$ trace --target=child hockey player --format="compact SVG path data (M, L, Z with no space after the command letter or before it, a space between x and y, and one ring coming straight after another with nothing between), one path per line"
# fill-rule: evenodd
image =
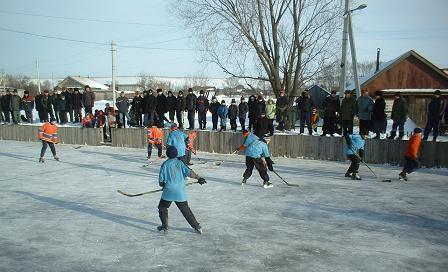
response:
M274 171L273 166L274 162L270 158L268 147L265 140L260 139L255 135L245 130L243 133L244 141L242 145L237 149L241 151L243 150L245 151L246 159L245 158L246 169L243 175L242 185L246 185L247 179L251 176L254 167L259 171L260 176L263 180L263 188L271 188L274 186L269 181L267 170Z
M417 159L418 157L419 148L422 140L422 129L418 127L414 129L414 133L413 133L408 141L407 146L405 150L404 156L405 158L405 164L403 168L403 170L399 175L399 180L406 181L408 180L407 175L407 174L411 173L417 169L419 165L419 163Z
M185 163L177 159L178 156L176 147L170 145L165 152L168 158L161 166L159 174L159 185L164 188L158 207L159 215L162 225L156 228L160 231L168 232L168 210L173 200L185 218L192 228L196 230L197 233L202 234L202 229L200 225L197 221L188 204L185 189L185 177L189 177L197 179L198 183L202 185L206 183L205 179L200 177L192 170L185 165Z
M44 156L48 145L50 148L55 160L59 161L59 157L57 157L56 152L56 150L54 144L58 142L57 127L55 118L51 118L50 122L45 122L43 126L39 129L39 133L38 137L42 142L42 147L40 155L39 162L45 163L44 162Z
M152 150L153 144L158 150L158 157L162 159L162 158L166 158L162 155L162 144L163 130L154 125L152 127L148 127L147 132L147 144L148 142L147 149L147 159L150 160L152 154Z
M183 161L184 162L186 162L186 146L188 139L188 135L183 132L179 130L178 129L177 124L173 123L171 126L170 130L171 130L170 134L168 136L167 143L167 148L169 147L168 146L172 146L176 147L177 151L177 158Z
M197 132L193 131L189 133L188 134L187 146L186 155L186 164L189 166L194 165L191 163L191 159L192 153L196 154L196 152L194 148L194 142L196 138L196 133Z
M368 130L364 130L361 135L353 134L347 134L344 136L346 140L346 145L344 150L346 155L351 162L351 164L344 177L350 177L354 180L361 180L361 178L358 174L359 165L362 160L364 156L365 139L367 138Z

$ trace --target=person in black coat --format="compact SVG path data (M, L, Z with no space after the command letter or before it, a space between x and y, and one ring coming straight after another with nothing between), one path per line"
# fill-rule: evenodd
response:
M237 100L233 99L231 100L231 104L228 109L228 117L230 120L231 130L236 131L237 129L237 125L236 121L238 117L238 106L236 105L236 101Z
M262 95L259 95L257 99L256 108L256 120L258 120L263 112L266 113L266 103Z
M375 94L375 100L372 112L372 117L374 133L377 135L373 138L375 139L380 139L380 133L384 133L386 125L386 117L385 110L386 104L381 91L376 91Z
M179 91L176 100L176 118L178 123L178 127L179 129L183 129L184 119L184 112L186 109L186 102L185 98L183 94L183 91Z
M198 117L199 129L206 129L206 114L208 110L209 105L209 101L208 100L205 96L205 94L204 90L200 90L200 94L196 102L196 109L198 113Z
M44 114L42 104L42 94L37 94L35 98L35 106L36 110L38 113L39 120L42 124L43 123L45 118L44 119Z
M247 102L245 102L245 98L243 97L241 97L240 103L238 106L238 115L241 128L242 131L246 130L245 125L246 118L249 111L249 107Z
M253 95L252 94L249 98L248 104L249 120L249 130L252 130L257 118L257 104L256 97Z
M74 113L74 123L79 123L82 119L82 115L81 110L83 106L82 103L83 99L82 98L82 94L80 93L78 88L74 88L74 90L72 96L72 105Z
M330 134L332 137L335 132L336 128L337 116L339 114L340 110L340 102L335 90L332 90L330 96L327 96L323 102L324 114L324 119L323 117L324 122L322 127L323 133L321 136L325 136L326 134Z
M221 104L218 102L217 98L213 96L212 98L212 102L209 106L209 110L212 115L212 118L213 130L217 130L218 122L218 109Z
M189 124L189 128L187 129L194 129L194 124L196 108L197 97L193 92L192 88L189 88L188 90L188 94L186 97L186 107L188 120Z
M312 135L313 131L312 132L311 117L311 109L314 105L312 100L307 90L304 90L301 95L296 100L296 104L297 110L299 114L300 120L300 134L304 133L304 128L306 122L306 124L308 129L309 135Z
M43 112L44 122L55 118L52 106L53 102L53 100L52 96L49 95L49 91L48 90L44 90L44 93L41 100L41 105L43 109Z
M163 93L162 89L157 89L157 96L156 115L157 119L156 123L159 128L163 128L164 126L164 121L170 122L166 119L165 114L167 111L167 99L165 95Z
M278 98L276 102L276 118L278 122L278 128L281 132L285 130L285 124L287 120L288 110L289 103L288 98L283 90L280 93Z
M176 98L173 94L172 91L168 91L167 104L167 110L169 114L169 121L173 123L175 119L176 105Z
M8 123L11 121L10 114L10 109L11 93L9 89L6 89L6 94L3 96L2 97L1 104L2 102L2 110L4 114L5 122Z
M133 117L135 126L138 127L143 127L143 121L142 117L144 104L143 102L143 98L140 96L140 92L136 90L135 95L131 103L132 107Z
M424 131L424 135L423 140L426 141L431 131L433 131L433 141L435 142L438 136L440 122L445 109L445 101L441 99L441 94L440 90L436 90L434 93L433 97L429 103L427 109L427 122Z
M265 112L261 112L260 115L260 116L254 126L254 134L260 138L261 139L267 136L272 136L274 131L273 124L270 119L268 119Z
M154 125L155 113L157 105L157 99L155 95L154 94L152 89L147 90L147 96L144 96L143 100L144 126L147 127L151 127Z
M66 113L68 113L70 119L70 123L71 121L73 124L74 119L73 118L73 97L72 89L69 88L62 92L62 96L63 94L65 98L66 107L65 109Z

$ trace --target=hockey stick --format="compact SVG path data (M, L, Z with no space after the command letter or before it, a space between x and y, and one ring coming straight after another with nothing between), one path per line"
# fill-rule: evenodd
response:
M222 160L220 161L215 161L213 164L217 166L221 166L225 161L226 160ZM236 154L238 151L238 149L233 152L230 154L232 155Z
M293 184L289 183L285 180L274 170L271 172L274 172L277 176L279 178L287 185L290 186L300 187L299 186L298 184Z
M359 155L358 153L354 151L350 145L348 146L350 149L357 157L370 171L375 177L378 180L382 182L391 182L391 180L389 179L383 179L377 176L375 172L367 165Z
M121 190L117 190L117 192L125 196L132 197L142 196L143 195L150 194L163 191L163 187L162 189L159 189L145 192L136 194L132 194L126 193ZM197 180L196 182L186 183L185 186L190 186L190 185L198 183Z

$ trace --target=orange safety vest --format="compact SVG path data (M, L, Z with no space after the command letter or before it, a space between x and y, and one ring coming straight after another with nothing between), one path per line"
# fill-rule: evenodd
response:
M148 128L147 133L147 143L150 144L161 144L162 142L163 133L163 129L155 127L150 127L152 128Z
M408 141L408 143L404 153L404 156L414 158L412 159L417 159L420 145L422 140L420 135L413 134Z
M190 132L188 135L188 140L187 149L191 151L195 154L196 154L196 151L194 149L194 142L196 138L196 132Z
M59 141L58 135L57 133L58 127L55 125L50 124L52 123L46 122L45 122L43 126L39 129L39 136L38 134L39 139L40 139L47 142L58 143Z

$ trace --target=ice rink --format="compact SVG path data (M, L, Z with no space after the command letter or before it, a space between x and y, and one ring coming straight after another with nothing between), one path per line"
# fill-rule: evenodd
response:
M273 158L275 169L289 182L301 187L288 187L270 172L274 188L264 189L256 170L245 187L240 185L244 168L244 156L198 153L202 163L194 155L192 168L209 182L203 186L196 184L186 188L191 208L204 230L203 235L195 234L173 203L170 209L170 230L166 235L155 230L159 223L157 209L160 193L131 198L116 193L117 188L133 194L159 188L157 178L161 161L157 161L148 167L142 167L146 162L145 150L106 147L56 145L61 162L54 161L48 149L45 164L38 164L41 143L0 141L0 271L261 271L448 271L448 169L421 169L411 175L408 183L398 182L397 176L401 169L395 166L372 165L379 176L392 179L392 183L379 182L361 165L362 182L343 178L349 163L280 158ZM223 162L219 167L212 162Z

